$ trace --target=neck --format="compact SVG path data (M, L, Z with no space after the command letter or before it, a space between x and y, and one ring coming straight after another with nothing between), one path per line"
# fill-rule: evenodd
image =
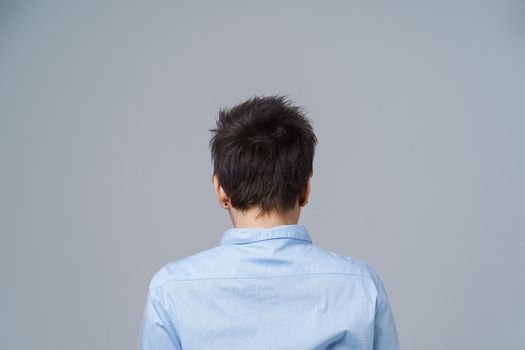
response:
M235 228L247 228L252 227L265 228L277 226L281 225L296 224L298 223L300 212L299 206L296 206L295 208L284 214L279 215L277 212L271 212L263 216L256 216L259 212L259 208L254 208L250 209L245 212L231 208L229 211L231 220Z

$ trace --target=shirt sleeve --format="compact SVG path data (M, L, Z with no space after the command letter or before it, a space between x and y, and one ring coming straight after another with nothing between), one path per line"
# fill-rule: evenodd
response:
M139 350L182 350L178 336L168 315L157 297L156 290L151 288L150 287L146 300L141 329L139 344Z
M376 284L378 291L375 314L374 333L373 350L400 350L400 347L398 335L394 317L390 305L389 299L382 281L378 274L374 269L370 267L371 272Z

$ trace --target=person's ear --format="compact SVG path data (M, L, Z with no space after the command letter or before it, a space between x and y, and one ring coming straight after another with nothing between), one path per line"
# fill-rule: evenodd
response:
M220 205L225 209L229 209L231 205L228 197L224 190L220 184L218 177L215 173L212 177L212 180L216 197Z
M310 192L311 187L310 184L310 179L313 175L313 173L312 172L308 178L307 177L306 185L304 191L301 196L300 200L300 204L303 208L308 202L308 200Z

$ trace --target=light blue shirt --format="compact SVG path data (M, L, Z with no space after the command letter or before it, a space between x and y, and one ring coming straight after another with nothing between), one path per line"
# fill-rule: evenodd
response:
M365 261L324 250L314 245L304 225L291 224L264 228L230 228L223 232L219 245L168 264L159 270L151 280L147 297L140 336L140 350L212 350L322 350L326 349L369 350L395 350L400 348L394 319L383 283L377 273Z

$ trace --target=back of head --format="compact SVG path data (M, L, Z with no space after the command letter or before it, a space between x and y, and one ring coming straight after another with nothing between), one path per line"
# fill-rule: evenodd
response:
M303 112L301 107L295 106L284 96L270 96L262 97L256 96L229 109L220 109L215 129L210 129L213 135L210 141L211 155L214 166L214 174L218 176L219 182L231 201L232 206L243 211L259 205L261 216L275 209L279 213L285 213L294 208L301 194L305 188L308 177L313 175L313 161L317 140L310 121Z

